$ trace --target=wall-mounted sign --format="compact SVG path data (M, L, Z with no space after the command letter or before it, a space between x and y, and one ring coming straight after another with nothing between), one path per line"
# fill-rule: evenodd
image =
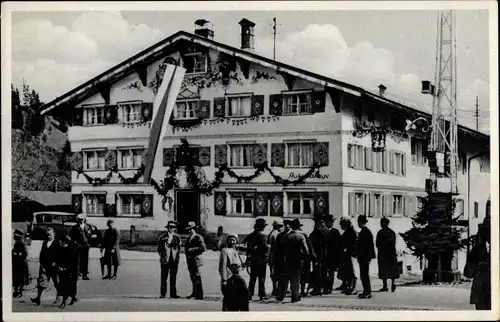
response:
M329 178L329 174L322 174L318 172L320 171L315 171L317 172L313 173L309 176L306 178L313 179L327 179ZM298 173L291 172L288 178L291 179L296 179L300 177L302 175Z

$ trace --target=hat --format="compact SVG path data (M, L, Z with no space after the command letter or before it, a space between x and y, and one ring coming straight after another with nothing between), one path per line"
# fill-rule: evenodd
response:
M291 220L286 219L284 220L283 221L284 226L285 225L289 225L290 226L292 222Z
M280 220L275 220L274 222L273 220L272 226L275 227L279 227L284 225L283 222L279 221Z
M173 228L177 228L178 224L176 221L168 221L167 225L164 227L168 228L172 227Z
M82 213L81 213L77 215L77 219L81 220L85 220L86 219L86 215Z
M265 228L263 227L267 226L267 224L265 220L266 219L261 218L257 218L259 219L256 219L254 226L254 228Z
M333 215L326 215L325 218L325 222L326 222L330 223L335 221L335 219Z
M368 221L366 215L360 215L357 217L357 221L363 223L367 223Z
M292 221L291 222L291 226L295 228L300 228L298 227L304 226L299 222L301 221L297 218Z
M15 229L14 233L13 234L14 237L24 237L24 233L20 230L19 229Z
M184 229L188 230L197 228L196 224L194 222L190 221L189 223L188 221L187 227Z

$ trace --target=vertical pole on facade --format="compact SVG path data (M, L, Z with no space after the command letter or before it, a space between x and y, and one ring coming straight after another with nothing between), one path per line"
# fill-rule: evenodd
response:
M475 115L474 113L474 115L476 122L476 131L479 131L479 111L478 96L476 96Z
M276 21L276 17L274 17L273 20L273 60L277 59L276 58L275 56L276 50L276 36L277 28Z

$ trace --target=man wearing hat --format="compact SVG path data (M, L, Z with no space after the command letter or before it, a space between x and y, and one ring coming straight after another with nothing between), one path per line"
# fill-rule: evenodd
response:
M70 229L69 236L76 247L78 254L78 262L79 273L82 277L83 280L89 280L88 274L89 274L88 266L89 256L89 249L90 251L89 241L91 237L91 231L90 227L86 223L86 214L78 214L77 219L77 224Z
M357 241L357 248L356 252L360 270L360 277L362 284L363 288L363 292L359 294L359 298L371 298L371 286L369 272L369 267L371 260L375 258L375 251L373 237L371 231L365 226L368 221L365 215L360 215L357 219L358 226L362 230L360 230Z
M117 275L118 267L120 264L120 250L119 246L120 240L120 235L118 231L114 226L114 220L108 220L107 223L108 229L104 233L104 234L101 246L101 251L104 255L104 261L107 266L107 275L102 278L104 279L116 279ZM113 275L111 275L112 267L114 268Z
M23 288L26 282L28 275L27 252L26 247L23 240L24 236L23 232L17 229L13 233L14 240L15 242L12 251L12 274L14 291L13 294L13 298L22 297Z
M272 232L268 235L268 239L267 241L269 245L269 260L268 262L270 270L270 276L273 284L272 289L272 295L275 296L277 295L278 285L278 277L275 271L273 262L274 256L273 252L275 251L276 239L277 235L283 230L283 222L275 220L272 224L273 228Z
M317 258L317 262L315 263L313 271L314 281L313 291L312 291L311 295L322 295L323 290L327 288L327 250L329 230L326 228L325 224L324 215L316 215L314 219L315 219L315 225L313 230L309 237L315 254Z
M333 290L335 272L338 268L339 262L339 257L341 253L340 240L341 235L339 231L333 226L335 220L333 215L329 215L325 217L325 223L328 230L327 257L327 281L324 287L323 293L327 294L331 294Z
M292 303L300 301L300 278L304 259L308 257L310 253L308 249L304 234L300 232L300 228L302 225L298 219L294 219L291 223L292 231L286 235L283 245L284 265L284 274L285 278L284 283L280 283L280 289L277 298L278 301L282 301L285 297L289 282L291 286L291 299Z
M206 246L204 240L202 236L196 233L197 225L193 222L189 222L186 229L189 234L185 244L185 248L186 260L188 269L193 286L192 290L192 294L187 297L190 298L194 298L199 300L203 300L203 290L201 276L199 272L199 267L203 265L201 254L206 251Z
M250 267L249 295L250 299L253 296L255 288L255 284L258 278L258 290L259 298L262 300L267 298L265 287L266 271L269 253L269 246L267 242L267 238L263 232L267 224L264 218L259 218L255 220L254 231L248 235L246 239L247 245L247 260Z
M159 236L157 244L157 250L160 257L161 280L160 293L160 298L165 298L167 289L166 282L170 272L170 298L178 298L176 286L176 280L180 256L181 240L180 236L176 232L177 222L173 221L169 221L166 227L168 231Z
M272 259L274 274L277 280L277 291L275 296L279 296L279 291L281 287L280 285L285 283L284 264L284 242L287 236L291 231L291 221L286 219L283 222L283 230L277 234L275 243L274 248L272 251L273 257Z

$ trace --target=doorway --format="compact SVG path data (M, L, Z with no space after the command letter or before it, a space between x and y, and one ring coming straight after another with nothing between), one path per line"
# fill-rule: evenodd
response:
M200 198L199 193L193 190L176 190L176 198L175 202L176 206L176 219L178 223L178 232L182 234L185 233L185 229L189 221L194 221L198 227L200 224L200 210L199 206Z

